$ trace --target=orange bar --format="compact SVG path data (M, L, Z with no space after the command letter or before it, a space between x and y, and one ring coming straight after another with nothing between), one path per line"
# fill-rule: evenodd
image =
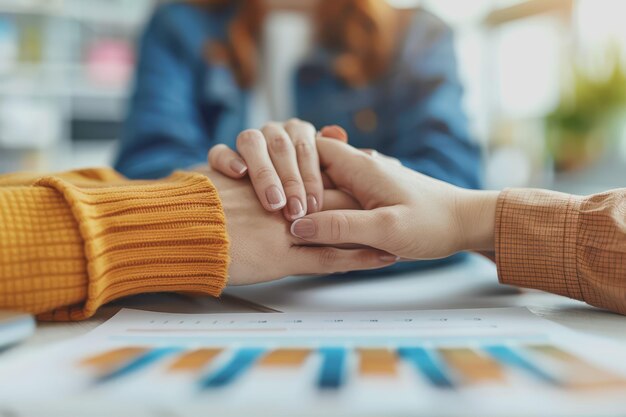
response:
M566 377L565 383L568 387L576 389L592 389L597 388L620 387L626 386L626 378L620 376L609 371L600 368L570 353L553 346L545 345L528 346L529 350L533 351L561 362L568 365L565 377Z
M300 367L306 360L311 351L310 349L278 349L269 353L260 360L259 365L265 367Z
M393 376L397 375L398 369L398 359L396 353L387 349L359 349L360 360L359 365L359 371L362 376Z
M170 372L190 372L199 371L219 355L222 351L222 349L214 349L202 348L184 353L175 360L170 366L168 370Z
M469 383L479 383L493 381L498 381L502 382L504 379L504 373L502 368L498 362L487 356L481 355L469 348L441 348L439 351L440 355L449 366L454 369Z
M84 366L95 367L101 372L105 372L110 371L119 367L125 363L148 351L148 348L134 347L126 347L105 352L92 357L87 358L81 361L79 365Z

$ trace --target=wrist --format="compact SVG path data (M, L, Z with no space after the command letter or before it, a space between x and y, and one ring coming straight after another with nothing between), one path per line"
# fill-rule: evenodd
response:
M462 251L493 251L495 247L495 222L497 201L500 193L491 191L460 190L456 207L461 230L462 242Z
M206 176L211 172L211 169L209 165L205 163L203 163L199 164L193 165L185 169L188 172L193 172L202 174Z

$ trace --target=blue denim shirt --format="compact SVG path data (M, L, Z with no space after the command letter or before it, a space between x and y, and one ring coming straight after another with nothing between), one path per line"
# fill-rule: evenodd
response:
M297 116L320 127L337 123L347 130L351 145L362 148L371 148L399 159L406 166L433 177L467 188L478 188L480 184L480 150L470 137L467 120L461 105L463 90L458 75L451 30L440 20L424 10L416 10L412 23L387 74L367 87L351 88L332 72L333 56L327 51L319 47L299 67L293 81ZM135 86L115 168L130 178L149 179L167 176L173 171L206 162L207 151L218 142L233 147L238 134L246 128L249 93L238 86L231 70L222 64L209 61L203 52L207 40L226 40L228 25L233 14L231 10L213 11L182 3L171 3L158 8L147 26L141 41Z

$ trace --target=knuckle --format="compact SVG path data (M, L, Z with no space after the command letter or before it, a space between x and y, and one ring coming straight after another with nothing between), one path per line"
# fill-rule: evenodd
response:
M321 176L322 175L318 176L312 173L302 173L302 182L308 186L316 186L322 182Z
M285 126L288 127L293 127L297 126L302 123L304 123L298 118L290 118L285 122Z
M227 146L223 144L219 144L214 146L209 150L209 154L211 157L211 155L215 156L220 154L224 152L227 147Z
M400 227L401 221L401 215L394 210L386 210L381 212L379 217L381 224L383 230L396 230Z
M272 152L279 155L283 155L287 153L291 150L293 146L290 139L284 135L277 135L272 137L269 141L269 145Z
M266 182L270 181L274 178L275 174L274 170L272 168L265 166L264 166L257 169L252 173L252 177L255 181L262 182Z
M376 260L374 256L375 256L371 251L367 250L368 251L363 251L358 254L357 257L357 261L359 265L369 265L375 263Z
M217 167L223 165L227 158L229 153L227 151L230 149L225 145L220 144L213 147L209 152L208 158L209 162L212 166Z
M253 129L249 129L240 133L237 139L237 149L243 149L257 147L264 143L264 137L262 133L258 130Z
M354 156L354 166L357 167L354 173L358 176L371 174L373 172L380 172L381 168L383 171L385 166L381 165L381 161L364 153Z
M313 124L309 122L303 122L304 128L309 131L313 138L314 138L316 133L317 133L317 130Z
M346 237L350 235L350 223L348 219L345 215L336 213L331 216L330 221L330 238L334 241L343 241Z
M275 121L270 121L263 125L263 126L261 130L271 130L282 129L282 125L279 123Z
M221 145L216 145L210 149L208 153L208 157L209 163L214 164L215 164L216 160L218 157L222 152L221 148L219 146Z
M223 151L227 149L229 149L227 145L223 144L218 144L214 146L211 149L212 152L219 152Z
M336 265L337 261L338 255L337 251L333 248L322 248L319 253L319 262L321 266L328 267L332 267Z
M358 155L357 157L361 163L369 167L373 167L378 165L378 161L376 157L372 155L363 153L363 154Z
M314 145L308 141L304 140L295 140L295 147L299 158L314 158L316 155L316 150Z
M296 118L290 118L285 124L285 128L292 129L297 129L305 131L308 133L312 132L315 133L315 128L313 124L309 122Z
M297 189L299 190L303 185L299 178L293 177L287 177L282 179L282 183L284 188L287 190Z

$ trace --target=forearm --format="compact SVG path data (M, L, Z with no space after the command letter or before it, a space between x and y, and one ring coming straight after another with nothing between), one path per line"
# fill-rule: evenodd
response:
M130 182L114 174L96 178L102 171L84 171L35 180L31 185L4 186L0 177L0 247L0 267L4 273L0 277L0 307L33 312L46 319L77 320L89 317L103 304L123 296L147 292L182 291L218 296L225 285L228 265L228 244L223 211L215 189L205 176L179 173L166 180L154 182Z
M456 208L455 212L458 213L458 221L461 244L464 251L488 252L493 252L495 247L495 234L496 210L498 199L501 193L492 191L482 191L466 190L460 189L457 194L456 201Z

